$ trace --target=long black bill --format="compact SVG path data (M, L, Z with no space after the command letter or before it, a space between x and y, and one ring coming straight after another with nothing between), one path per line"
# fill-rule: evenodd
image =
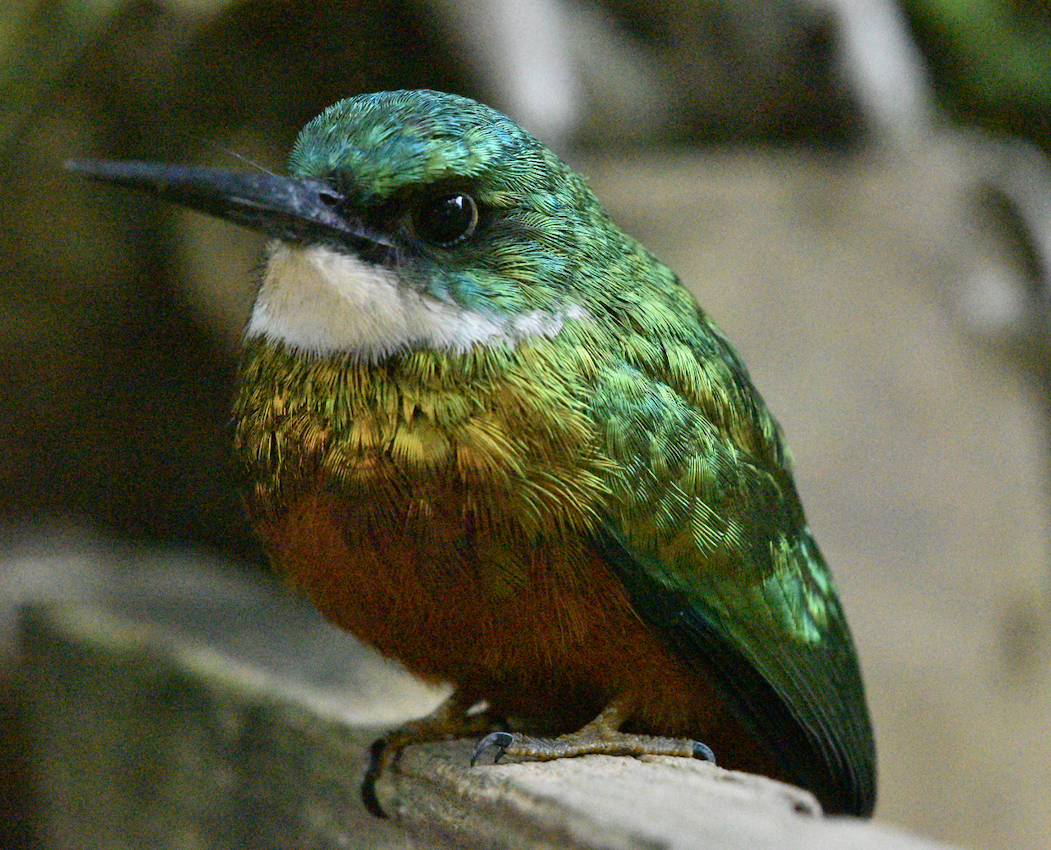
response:
M303 243L326 242L359 249L390 243L357 220L342 215L339 210L344 198L338 191L319 180L289 178L262 172L246 172L214 167L175 165L145 162L69 159L64 164L66 169L96 180L139 189L184 206L218 217L290 242Z

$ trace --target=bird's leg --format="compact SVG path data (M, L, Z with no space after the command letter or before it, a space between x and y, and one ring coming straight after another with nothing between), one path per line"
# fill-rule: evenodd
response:
M715 756L707 745L693 740L659 737L621 732L620 727L632 713L632 700L623 694L609 703L596 718L577 731L554 738L541 738L505 732L494 732L484 737L477 746L471 761L472 767L486 751L495 750L494 763L506 757L530 761L543 761L592 754L619 755L663 755L702 759L715 763Z
M376 795L375 785L380 775L396 763L403 749L410 744L444 740L459 737L472 737L487 731L493 727L493 722L486 711L469 714L470 708L477 702L456 690L452 695L426 716L406 722L373 743L369 763L362 786L362 798L367 810L379 817L386 817Z

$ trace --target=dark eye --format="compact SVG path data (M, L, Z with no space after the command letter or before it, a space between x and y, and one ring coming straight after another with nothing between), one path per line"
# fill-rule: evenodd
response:
M477 204L471 196L463 193L451 193L424 200L413 212L413 226L418 237L437 246L448 247L463 241L474 232L478 222L478 211Z

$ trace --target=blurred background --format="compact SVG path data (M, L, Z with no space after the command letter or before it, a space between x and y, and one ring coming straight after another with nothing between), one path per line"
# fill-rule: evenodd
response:
M504 110L584 172L618 221L676 270L734 341L787 433L807 514L840 584L865 671L881 756L879 819L972 848L1044 848L1051 833L1051 509L1049 481L1048 283L1051 236L1051 7L1040 0L682 0L673 5L639 0L329 0L10 1L0 28L0 613L4 670L15 670L14 608L22 602L81 595L114 578L87 553L114 543L221 559L233 570L258 569L262 562L247 533L228 456L228 408L241 328L250 303L259 237L152 200L71 178L59 165L68 156L203 162L237 167L244 158L277 170L301 125L342 96L383 89L427 87L466 94ZM16 816L32 772L14 688L2 701L4 846L32 846L32 827Z

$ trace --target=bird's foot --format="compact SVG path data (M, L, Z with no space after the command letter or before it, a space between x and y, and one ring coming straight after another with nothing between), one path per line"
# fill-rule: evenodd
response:
M370 760L361 789L362 800L367 810L373 815L383 818L387 817L377 795L376 785L378 780L397 763L403 749L411 744L445 740L460 737L473 737L493 729L493 721L486 712L467 713L470 706L455 694L436 708L431 714L404 724L373 743L370 752Z
M493 752L493 764L506 758L527 761L543 761L594 754L625 756L658 755L697 758L714 763L715 757L711 749L703 743L687 739L667 738L612 731L607 731L599 735L586 727L580 731L553 738L542 738L504 732L489 733L478 743L471 760L472 767L488 752Z
M553 738L541 738L505 732L494 732L484 737L477 746L471 760L473 767L486 752L494 751L494 763L506 757L530 761L542 761L593 754L627 756L658 755L697 758L715 763L715 757L711 749L705 744L688 739L659 737L621 732L618 727L631 715L632 703L630 696L622 695L614 700L594 719L578 731Z

